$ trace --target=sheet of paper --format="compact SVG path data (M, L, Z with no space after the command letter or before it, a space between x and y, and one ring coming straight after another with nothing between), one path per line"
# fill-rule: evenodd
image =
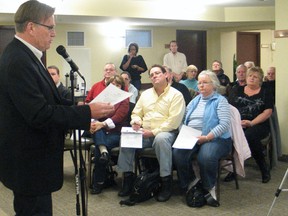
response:
M174 148L181 149L193 149L198 140L196 137L200 136L203 133L200 131L185 125L182 125L181 129L172 147Z
M128 92L127 92L120 89L114 85L112 84L111 84L107 86L98 96L93 99L90 103L101 102L112 103L110 104L114 105L118 103L131 96L133 94Z
M137 131L135 131L131 128L133 127L122 127L121 132L121 147L126 148L142 148L142 141L143 137L142 132L141 130Z

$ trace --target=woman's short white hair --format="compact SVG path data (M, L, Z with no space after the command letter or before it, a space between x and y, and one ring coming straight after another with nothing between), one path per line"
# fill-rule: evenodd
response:
M207 75L210 79L212 83L214 90L218 90L219 86L220 88L220 83L218 78L216 74L213 72L209 70L204 70L199 74L198 78L199 76L203 76Z

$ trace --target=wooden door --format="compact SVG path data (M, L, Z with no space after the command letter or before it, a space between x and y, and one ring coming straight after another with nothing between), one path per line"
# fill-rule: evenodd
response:
M14 26L0 26L0 59L5 48L12 40L14 38L15 32ZM43 52L43 55L41 59L44 65L46 66L46 52L47 51Z
M260 33L258 32L237 32L237 57L236 55L237 61L237 65L242 64L247 61L253 61L257 67L258 66L259 66L261 62L260 61Z
M13 38L15 34L15 31L13 26L0 26L0 57L1 57L3 52L5 48L8 44Z
M207 66L206 64L207 60L206 35L206 31L183 30L177 30L176 33L176 39L178 43L178 51L184 53L186 56L188 65L192 64L196 66L200 72L208 67Z

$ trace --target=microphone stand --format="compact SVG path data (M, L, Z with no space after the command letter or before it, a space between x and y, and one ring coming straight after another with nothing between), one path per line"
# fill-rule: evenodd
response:
M76 133L76 129L73 129L73 135L74 139L73 140L74 152L74 156L73 161L74 159L75 173L75 177L76 197L76 214L77 216L81 214L80 211L80 195L79 191L81 190L81 196L82 212L83 216L87 216L87 207L85 199L86 190L85 183L86 178L85 171L85 162L83 158L82 151L82 147L81 130L78 130L78 141L77 139ZM71 93L72 103L75 104L74 81L74 72L78 72L71 69L70 74L71 89ZM78 156L77 149L77 142L78 142L79 162L79 169L78 166L78 159L77 154ZM86 82L84 78L84 77L82 77L83 80L86 87ZM79 189L79 181L80 183L81 189Z

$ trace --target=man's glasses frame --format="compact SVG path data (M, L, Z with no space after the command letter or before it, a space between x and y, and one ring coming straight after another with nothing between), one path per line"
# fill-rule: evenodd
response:
M52 25L51 26L40 23L36 22L32 22L34 23L41 26L45 27L50 31L55 31L55 27L56 26Z

